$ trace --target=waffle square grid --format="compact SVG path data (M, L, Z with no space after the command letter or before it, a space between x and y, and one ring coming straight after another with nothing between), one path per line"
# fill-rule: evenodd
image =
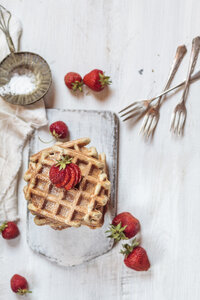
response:
M28 207L31 212L36 215L35 221L37 225L44 225L48 224L55 229L61 229L73 226L77 227L83 224L93 228L102 226L105 208L110 196L110 183L107 178L105 154L98 154L94 147L88 148L84 147L91 141L87 138L77 140L64 143L57 143L52 147L41 151L30 158L29 168L24 177L28 184L24 189L25 196L29 203ZM61 155L68 155L72 158L72 162L78 165L81 171L82 179L77 188L66 191L64 188L60 189L54 186L49 179L49 170L53 164L63 156Z

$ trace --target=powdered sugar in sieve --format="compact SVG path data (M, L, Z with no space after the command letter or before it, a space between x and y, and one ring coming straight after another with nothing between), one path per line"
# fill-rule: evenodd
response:
M15 95L29 94L33 92L36 88L36 84L35 75L31 72L33 71L25 69L21 69L19 70L15 70L11 75L10 81L5 85L1 87L0 88L0 95L2 96L10 94Z

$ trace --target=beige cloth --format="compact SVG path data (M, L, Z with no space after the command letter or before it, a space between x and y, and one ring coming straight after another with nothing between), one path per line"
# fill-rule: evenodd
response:
M32 133L34 129L43 126L47 123L44 101L42 100L32 105L24 107L10 104L6 102L0 97L0 187L0 221L11 220L16 220L18 216L17 186L18 182L18 174L22 160L22 151L27 137ZM18 43L22 30L21 23L16 18L12 17L10 23L10 32L16 49L18 49ZM0 30L0 62L9 52L9 51L4 34Z

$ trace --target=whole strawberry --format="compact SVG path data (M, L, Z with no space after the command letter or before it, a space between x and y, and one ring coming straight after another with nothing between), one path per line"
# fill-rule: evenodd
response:
M83 80L84 84L88 86L91 89L95 91L100 91L104 89L104 87L111 84L110 77L105 75L103 71L98 69L95 69L93 70L84 76Z
M106 232L111 234L107 237L113 238L116 241L118 241L132 238L133 237L139 232L140 228L140 224L138 220L131 214L128 212L123 212L119 214L113 219L113 220L109 230Z
M147 271L150 267L150 263L146 252L145 249L139 246L139 242L136 241L136 239L134 239L131 245L128 244L124 244L123 246L123 250L121 250L121 253L125 255L124 262L126 266L137 271Z
M64 78L65 83L68 88L74 90L72 91L76 91L78 88L82 93L82 88L83 82L82 78L78 73L72 72L70 72L66 74Z
M4 222L0 227L0 232L2 232L2 236L3 238L8 240L16 238L19 234L19 230L17 226L14 222Z
M16 274L11 278L10 283L12 291L20 295L23 295L28 293L32 293L32 292L28 290L28 285L27 281L23 276Z
M68 135L69 134L67 125L62 121L57 121L53 123L52 123L49 128L50 131L54 138L55 137L57 139L65 139Z

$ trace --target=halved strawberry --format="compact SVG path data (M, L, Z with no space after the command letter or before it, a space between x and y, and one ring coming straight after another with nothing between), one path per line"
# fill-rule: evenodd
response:
M64 188L66 184L68 184L71 178L71 173L68 167L68 165L65 170L66 174L65 172L65 176L64 180L60 183L56 184L56 187L60 188Z
M76 179L76 173L73 167L69 166L72 164L68 165L68 169L70 170L71 176L70 180L66 186L65 184L65 189L68 190L69 190L74 187Z
M61 169L59 168L61 167L56 164L55 164L50 168L49 175L50 179L53 184L58 184L62 182L64 180L66 171L65 169Z
M75 186L80 182L81 176L80 168L78 167L79 166L73 163L72 163L68 166L71 166L75 171L76 175L76 179L74 185Z

